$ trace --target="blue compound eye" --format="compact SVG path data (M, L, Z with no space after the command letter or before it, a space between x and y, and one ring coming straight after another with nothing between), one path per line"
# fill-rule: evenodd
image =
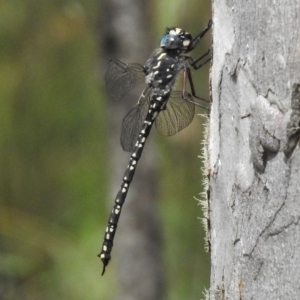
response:
M168 49L177 49L181 47L182 45L182 41L180 37L176 35L174 35L166 34L162 39L160 43L160 47Z

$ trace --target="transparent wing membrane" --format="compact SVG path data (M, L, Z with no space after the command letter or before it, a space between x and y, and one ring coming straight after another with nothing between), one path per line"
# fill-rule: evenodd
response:
M193 99L191 95L187 93L184 94L184 97L182 97L182 92L178 91L174 91L171 95L166 106L166 110L161 111L156 119L155 124L157 131L162 135L166 136L170 136L175 134L183 129L189 125L192 121L194 116L195 110L195 104L193 103Z
M146 117L149 105L150 99L150 89L146 88L143 92L138 102L128 113L123 120L120 140L123 150L128 152L132 152L136 143L144 121Z
M111 98L116 101L120 100L124 95L128 91L144 81L145 79L144 67L142 65L135 63L126 64L118 60L115 59L110 61L105 74L105 78L107 90Z
M192 96L186 92L182 97L182 92L178 91L174 91L171 95L166 106L166 110L161 111L156 119L155 124L157 130L161 135L170 136L175 134L189 125L193 119L195 111L195 105ZM129 152L133 151L136 142L140 133L144 121L146 117L151 97L151 89L146 88L142 94L137 105L132 108L125 117L122 124L121 138L120 139L123 150Z

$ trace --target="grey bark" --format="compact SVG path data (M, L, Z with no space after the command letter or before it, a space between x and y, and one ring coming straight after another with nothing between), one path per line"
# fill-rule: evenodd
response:
M147 141L143 154L138 166L120 217L112 253L112 260L108 266L106 272L112 272L112 266L115 265L115 271L120 285L118 299L127 300L156 300L163 299L164 295L161 226L158 218L157 201L157 173L155 161L156 156L153 142L150 137ZM108 63L109 59L116 58L126 63L135 62L143 65L152 52L153 48L150 31L150 18L147 14L147 1L135 0L108 0L100 3L103 15L99 30L103 52L103 66ZM111 182L110 187L110 198L108 202L109 210L111 209L117 192L120 187L122 178L130 158L130 154L123 152L120 143L120 137L122 121L128 111L135 105L138 100L141 90L137 89L128 93L124 99L117 103L108 102L108 120L110 168Z
M213 0L213 43L214 55L211 78L213 99L210 126L210 199L211 251L212 263L210 299L246 300L251 299L300 299L300 195L300 151L299 147L300 107L300 19L300 2L287 0L277 1Z

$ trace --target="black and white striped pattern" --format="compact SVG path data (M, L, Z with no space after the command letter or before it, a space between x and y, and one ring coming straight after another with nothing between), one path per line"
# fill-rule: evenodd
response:
M185 81L182 93L172 91L177 76L182 70L184 73L183 79L189 79L193 97L198 98L195 94L187 62L196 70L211 59L202 60L208 53L194 61L189 57L185 56L186 53L194 49L200 40L212 25L211 20L207 27L193 40L191 35L179 28L172 28L168 29L161 42L161 48L157 49L151 57L149 58L144 67L138 64L125 64L117 60L111 61L106 74L106 78L108 89L112 97L116 99L121 98L123 94L138 83L144 77L147 85L139 100L138 104L127 114L123 121L121 140L121 144L124 150L132 152L129 163L125 172L120 189L116 196L114 205L108 221L104 238L102 249L99 256L103 263L103 275L106 267L110 261L113 242L121 211L126 198L129 187L132 180L139 160L145 145L146 140L154 123L158 131L164 135L172 135L189 125L193 118L194 112L194 105L191 95L185 91ZM201 63L197 65L200 60Z

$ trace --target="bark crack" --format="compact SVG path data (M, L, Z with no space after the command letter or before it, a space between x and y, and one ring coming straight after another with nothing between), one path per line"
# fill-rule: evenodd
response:
M284 232L284 230L288 229L289 227L293 225L297 226L299 222L300 218L299 216L296 220L293 220L287 224L283 226L282 226L276 230L273 230L275 231L269 233L268 236L270 236L270 237L278 235Z
M296 82L293 86L292 94L291 99L291 105L292 111L290 117L290 121L288 122L286 131L287 137L287 143L285 147L284 152L287 158L291 157L296 147L299 143L300 137L300 84Z
M285 204L285 202L282 202L278 209L276 211L271 219L265 227L261 232L256 239L255 243L253 247L249 253L248 254L244 254L244 256L251 256L258 244L258 242L260 238L271 226L274 222L277 216Z

